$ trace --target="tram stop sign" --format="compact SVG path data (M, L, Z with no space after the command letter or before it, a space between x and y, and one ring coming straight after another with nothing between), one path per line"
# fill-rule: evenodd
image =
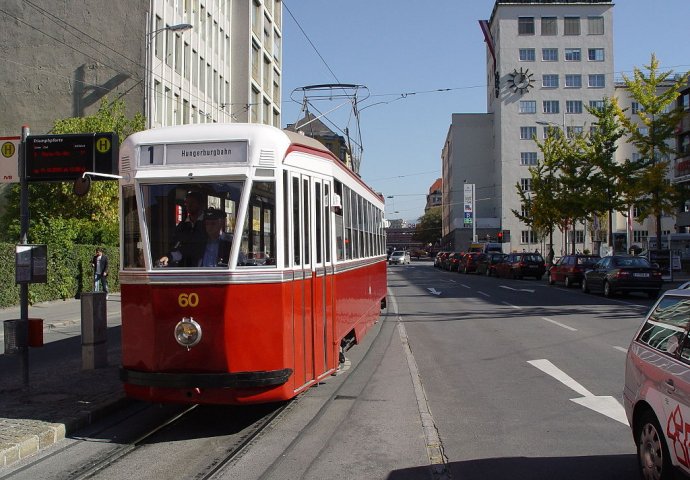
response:
M118 163L119 141L117 134L110 132L103 133L94 133L28 136L26 140L26 161L25 178L29 182L73 181L82 176L84 172L91 172L118 175Z

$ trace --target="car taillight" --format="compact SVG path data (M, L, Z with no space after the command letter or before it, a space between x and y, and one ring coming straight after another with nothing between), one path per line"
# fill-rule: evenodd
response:
M527 263L525 262L520 262L519 265L519 267L526 267L527 265Z
M652 271L652 276L655 277L662 277L662 272L658 271L654 271L653 273Z
M630 272L623 270L621 270L616 273L616 278L627 278L631 276Z

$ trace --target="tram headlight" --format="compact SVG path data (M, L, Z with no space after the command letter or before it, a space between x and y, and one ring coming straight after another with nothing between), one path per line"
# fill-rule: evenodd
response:
M175 326L174 333L176 341L182 346L188 349L196 345L200 342L202 335L202 330L200 324L191 317L185 317Z

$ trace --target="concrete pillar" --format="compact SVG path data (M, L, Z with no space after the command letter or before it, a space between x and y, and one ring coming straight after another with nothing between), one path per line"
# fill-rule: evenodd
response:
M82 369L87 370L98 368L103 368L107 366L107 305L105 292L90 292L81 294L81 326L82 348Z

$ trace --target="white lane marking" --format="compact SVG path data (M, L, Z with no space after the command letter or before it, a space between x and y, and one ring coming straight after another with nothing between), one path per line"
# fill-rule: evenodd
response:
M471 289L471 287L467 285L463 284L461 284L459 285L467 289Z
M500 303L504 303L503 304L516 309L521 309L521 307L514 305L511 304L507 302L503 301Z
M421 376L413 353L411 349L405 327L398 313L398 307L397 302L390 288L388 291L388 297L395 313L397 317L397 327L410 372L422 425L423 432L425 437L427 454L431 465L434 465L434 478L440 480L450 480L450 473L447 466L448 459L444 452L444 447L439 435L437 427L428 402L428 398L422 383Z
M486 297L490 297L490 295L486 293L481 291L477 291L477 293Z
M550 319L546 317L540 317L544 320L551 323L571 331L577 331L577 329L564 324L554 320Z
M534 293L536 291L533 289L518 289L503 285L500 285L499 288L503 288L509 290L515 291L522 292Z
M441 295L442 292L440 291L438 291L434 288L427 288L428 291L434 295L438 296Z
M613 348L627 354L628 350L628 349L623 347L617 346L613 346Z
M582 397L569 400L604 415L623 424L628 425L628 421L623 406L619 403L617 399L611 396L596 396L561 370L548 360L544 359L529 361L527 362L559 381L582 396Z

